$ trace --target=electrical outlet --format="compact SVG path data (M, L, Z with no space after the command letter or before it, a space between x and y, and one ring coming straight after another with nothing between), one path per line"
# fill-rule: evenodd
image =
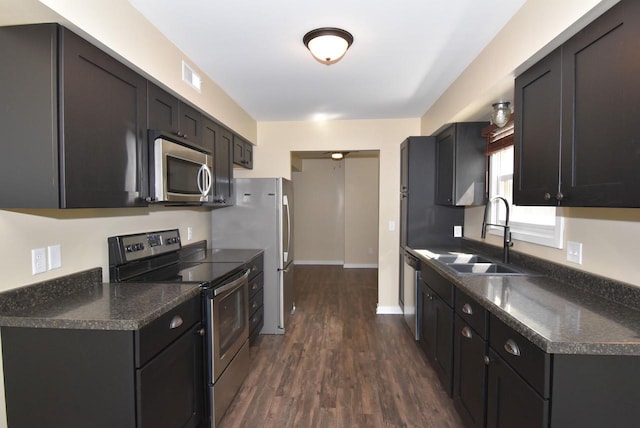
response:
M193 239L193 228L191 227L187 227L187 240L189 241Z
M395 221L391 220L390 220L388 224L388 230L391 231L395 231L396 227L396 225Z
M61 246L58 244L47 247L48 265L48 270L56 269L61 267Z
M463 235L463 230L462 226L454 226L453 235L455 237L462 237Z
M46 267L46 253L45 248L40 248L31 250L32 266L32 274L34 275L46 272L47 268Z
M579 264L582 264L582 243L578 242L568 241L567 244L567 261Z

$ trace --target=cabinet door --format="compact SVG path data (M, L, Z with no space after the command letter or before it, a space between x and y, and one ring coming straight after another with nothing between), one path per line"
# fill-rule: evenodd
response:
M0 206L8 208L59 208L58 131L57 81L58 59L56 53L58 28L56 24L0 27L0 99L2 103L2 112L0 116L0 128L2 132L2 155L0 159Z
M494 352L490 349L490 362L488 370L487 415L487 428L505 427L536 428L548 427L549 413L549 404L547 400L543 400L529 385Z
M455 145L456 131L455 126L451 126L439 134L436 141L437 170L436 197L436 203L443 205L454 205L454 178L456 173L455 156Z
M238 137L234 135L233 138L233 163L244 167L244 161L245 153L244 155L245 146L243 141Z
M640 207L640 135L637 130L640 111L640 31L640 1L622 1L576 35L563 46L562 192L564 196L563 205L576 206L601 206Z
M487 370L484 360L487 350L486 341L474 330L457 315L455 321L454 370L454 385L453 392L454 404L458 412L465 422L466 427L483 428L485 421L485 405Z
M177 135L179 130L179 113L180 103L178 99L149 81L148 86L148 111L149 129L166 131Z
M421 344L426 355L429 359L441 382L443 387L448 394L452 396L452 384L453 380L452 376L453 350L453 311L436 293L423 283L422 308L422 321Z
M178 135L191 143L194 143L198 145L202 145L203 119L202 115L198 110L183 102L180 102L179 119L179 124L180 130Z
M250 142L245 142L244 145L244 164L245 168L249 169L253 169L253 146Z
M202 336L197 332L202 328L199 323L179 339L137 371L138 399L138 428L173 428L178 427L197 428L203 419L205 378L203 374L203 359Z
M214 202L218 205L229 205L233 204L232 180L233 176L232 159L232 149L231 132L218 125L210 119L205 118L203 121L203 144L206 149L213 152L214 162Z
M561 50L557 49L518 77L515 82L515 104L514 151L515 155L514 168L514 202L518 205L557 205L556 196L559 190L561 102Z
M146 134L146 80L108 55L64 28L61 33L63 65L60 87L61 111L63 116L60 143L63 169L61 173L61 207L121 207L146 204L145 199L148 194Z
M407 140L402 143L400 152L401 156L401 162L400 169L401 173L400 200L400 247L403 248L407 245L407 235L408 213L408 187L409 181L408 177L409 171L409 141Z

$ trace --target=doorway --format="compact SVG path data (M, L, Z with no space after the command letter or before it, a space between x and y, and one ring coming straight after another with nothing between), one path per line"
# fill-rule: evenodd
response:
M340 160L331 160L331 152L305 151L292 152L292 178L296 200L294 214L296 219L295 228L296 264L341 265L347 268L378 268L379 190L379 151L375 150L349 152Z

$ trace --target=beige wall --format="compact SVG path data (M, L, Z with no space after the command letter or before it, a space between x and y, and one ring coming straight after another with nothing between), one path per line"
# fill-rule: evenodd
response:
M260 143L254 150L254 170L236 170L235 175L239 177L270 177L283 176L290 179L291 173L290 152L310 150L379 150L379 183L378 194L381 202L378 208L378 221L377 228L379 249L378 254L378 312L395 312L399 311L398 298L398 258L399 236L397 226L394 231L389 231L389 222L393 221L397 225L399 218L399 170L400 160L399 145L408 135L418 135L420 122L416 119L405 119L302 122L258 122L258 139Z
M345 163L345 267L377 267L378 257L378 212L379 206L378 189L379 163L377 157L362 158L352 157L346 157Z
M292 172L295 196L295 234L296 264L339 264L348 268L377 267L378 257L378 157L358 158L348 157L341 161L335 161L328 159L305 159L301 161L301 170Z
M294 234L295 256L296 263L305 264L337 264L342 265L344 261L345 235L345 170L343 161L337 162L327 159L303 159L301 172L292 172L295 199L294 212L295 219L294 226Z
M617 0L569 0L560 2L553 0L529 0L497 36L454 83L425 114L421 120L422 135L428 135L447 122L482 119L487 121L491 104L501 99L513 101L513 80L515 76L569 37L591 20L617 2ZM565 219L565 249L567 241L583 242L583 265L577 265L566 261L566 249L560 250L516 241L513 249L557 262L640 286L640 269L635 256L640 248L640 209L604 209L566 208L559 211ZM483 211L482 207L465 209L465 237L479 240ZM487 242L500 246L502 241L496 236L487 236Z

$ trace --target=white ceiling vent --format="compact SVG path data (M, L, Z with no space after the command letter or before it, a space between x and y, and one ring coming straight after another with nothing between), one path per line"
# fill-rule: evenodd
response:
M182 63L182 80L195 89L199 92L201 92L201 76L197 73L183 60Z

